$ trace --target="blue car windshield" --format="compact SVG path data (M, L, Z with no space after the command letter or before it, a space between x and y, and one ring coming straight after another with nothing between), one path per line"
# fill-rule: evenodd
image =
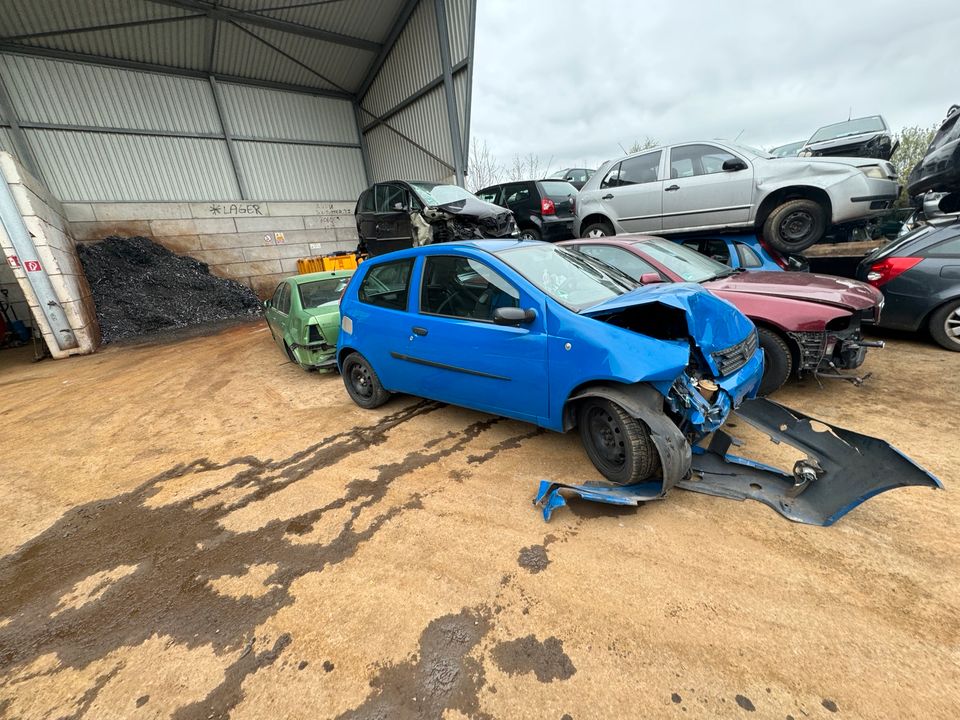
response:
M608 270L602 263L597 263L582 255L563 248L548 244L537 244L503 250L495 254L551 298L576 311L591 307L611 298L624 294L634 288Z

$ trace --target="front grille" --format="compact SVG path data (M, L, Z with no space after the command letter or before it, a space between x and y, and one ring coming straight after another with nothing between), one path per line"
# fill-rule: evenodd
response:
M814 369L818 367L825 352L826 334L822 332L796 332L788 334L799 344L801 355L801 369Z
M754 331L742 342L711 354L717 366L721 376L725 376L735 372L743 367L756 352L758 345L757 333Z

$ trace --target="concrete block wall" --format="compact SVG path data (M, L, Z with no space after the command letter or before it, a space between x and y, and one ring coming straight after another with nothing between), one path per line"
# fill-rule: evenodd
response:
M358 240L353 212L355 203L331 202L212 201L201 203L65 203L63 207L76 239L81 242L93 242L112 235L148 237L176 253L191 256L209 265L211 272L220 276L235 279L249 286L262 298L268 297L281 279L297 272L296 259L316 256L338 251L354 251Z
M62 207L41 182L25 170L9 153L0 152L0 179L8 183L24 222L32 238L42 269L32 272L42 272L48 276L58 301L77 340L78 347L62 350L54 337L30 284L24 264L15 259L16 253L9 238L0 226L0 248L4 257L5 272L0 276L3 286L11 290L10 299L15 305L18 317L41 332L52 355L57 358L93 352L99 343L100 335L90 288L78 259L73 237Z

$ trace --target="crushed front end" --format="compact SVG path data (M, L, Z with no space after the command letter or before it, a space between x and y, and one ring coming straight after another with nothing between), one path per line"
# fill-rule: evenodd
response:
M413 233L413 247L436 243L491 238L508 238L519 234L512 212L498 208L501 212L468 213L449 206L438 206L412 211L410 216Z
M833 378L846 380L859 386L869 375L862 376L842 374L841 370L853 370L863 365L868 347L883 348L884 342L866 340L863 336L863 325L877 323L883 303L829 320L823 331L797 331L786 333L796 344L800 354L796 373L801 377L808 372L818 378Z

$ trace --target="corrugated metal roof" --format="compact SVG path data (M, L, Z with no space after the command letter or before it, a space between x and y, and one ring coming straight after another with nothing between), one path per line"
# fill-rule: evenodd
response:
M182 132L221 132L220 124L210 87L206 81L92 65L15 55L0 55L0 65L11 100L22 122L30 122Z
M208 61L207 42L209 23L207 19L200 17L153 25L124 27L98 31L42 37L34 40L23 40L21 44L38 47L50 48L100 57L130 60L195 70L205 69Z
M10 136L10 131L4 127L0 127L0 149L11 153L12 154L16 155L13 145L12 139Z
M251 197L264 200L287 201L354 201L366 186L361 150L356 149L236 141L235 145Z
M221 84L225 114L229 119L231 132L236 135L273 139L306 140L351 143L357 143L358 139L352 103L347 101L238 85Z
M435 10L433 2L421 0L370 88L363 102L363 107L377 115L384 113L438 77L442 72L439 50Z
M469 48L471 28L470 24L471 0L444 0L446 13L452 65L456 65L467 58Z
M4 25L2 35L7 38L21 35L136 21L193 15L194 11L138 0L97 0L93 2L80 2L76 0L5 0L3 14Z
M388 124L451 165L454 165L449 124L447 120L447 111L445 94L442 87L438 87L422 97L390 118ZM394 134L398 143L403 140Z
M138 136L43 130L26 130L27 137L53 194L62 201L113 202L135 201L146 202L227 200L239 197L239 189L234 179L226 144L221 140L210 140L168 137Z
M383 42L390 30L405 0L352 0L348 2L338 2L263 12L267 16L377 42ZM254 4L263 8L289 6L295 4L284 0L269 2L255 0Z
M447 180L453 173L450 169L439 163L412 145L401 140L388 128L381 125L366 133L371 165L371 182L379 182L398 179L418 179L438 182Z

